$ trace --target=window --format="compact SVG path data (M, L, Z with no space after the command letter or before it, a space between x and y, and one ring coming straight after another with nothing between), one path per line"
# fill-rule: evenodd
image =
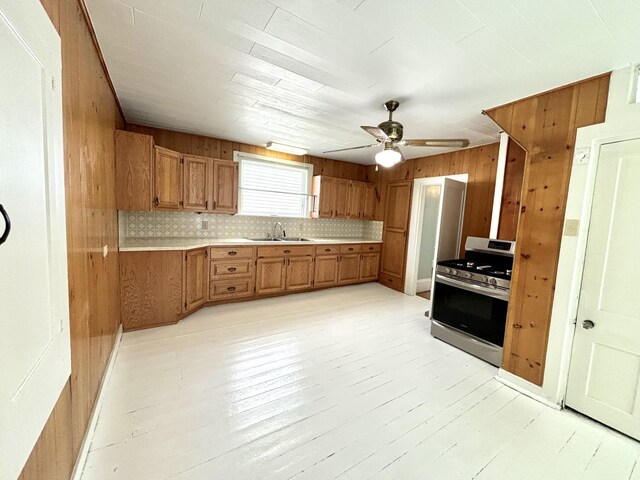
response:
M239 181L239 214L244 215L294 217L309 217L309 202L313 169L312 165L297 162L235 152L234 157L239 163L240 176Z

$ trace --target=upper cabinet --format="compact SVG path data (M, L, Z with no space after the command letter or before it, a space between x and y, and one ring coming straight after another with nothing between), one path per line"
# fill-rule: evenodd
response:
M212 212L235 214L238 210L238 164L235 162L215 159L213 162L213 195Z
M210 193L211 188L209 178L211 174L212 162L210 158L187 155L183 155L183 209L201 212L208 210Z
M179 153L153 144L153 136L117 130L115 140L116 148L117 206L118 210L146 211L157 210L181 210L233 214L237 213L238 195L238 167L236 162Z
M177 210L181 209L183 202L183 166L182 155L175 151L155 146L155 150L153 174L153 205L154 209L165 210Z
M376 202L375 185L369 183L336 178L318 175L313 178L314 207L312 213L313 218L342 218L374 220Z

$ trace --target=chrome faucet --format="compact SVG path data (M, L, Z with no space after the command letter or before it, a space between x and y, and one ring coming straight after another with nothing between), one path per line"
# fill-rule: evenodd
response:
M273 238L279 238L276 234L277 228L279 225L282 234L282 238L286 238L286 233L281 222L277 222L274 224L273 231Z

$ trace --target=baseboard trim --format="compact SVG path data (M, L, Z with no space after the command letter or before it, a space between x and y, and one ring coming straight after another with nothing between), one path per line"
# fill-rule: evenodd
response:
M557 410L561 410L562 406L545 397L541 388L522 379L501 368L495 377L496 380L520 393L529 397L549 407Z
M95 404L80 449L70 480L80 480L88 455L91 443L97 424L102 405L104 388L110 377L120 345L123 332L123 327L120 325L115 338L114 345L109 358L98 392Z

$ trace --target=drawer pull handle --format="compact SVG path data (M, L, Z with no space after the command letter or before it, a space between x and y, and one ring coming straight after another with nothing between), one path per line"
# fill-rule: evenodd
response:
M229 251L228 254L230 256L234 256L238 253L235 251Z
M291 251L287 249L288 250L284 250L285 255L286 254L289 254Z
M353 251L353 248L351 247L347 249L350 251Z
M228 272L234 272L238 269L235 267L229 267L228 270Z
M228 291L232 292L236 290L236 287L234 286L230 286L227 288L227 292Z
M331 252L331 249L330 248L326 248L325 251L326 252Z

